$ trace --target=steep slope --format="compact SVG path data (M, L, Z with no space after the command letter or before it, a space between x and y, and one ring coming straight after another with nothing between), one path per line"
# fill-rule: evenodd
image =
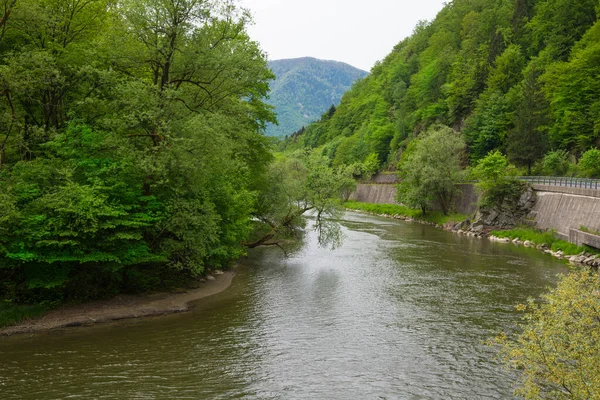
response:
M462 132L468 144L470 159L475 162L493 150L503 151L518 167L529 168L548 151L558 151L575 161L588 149L600 146L600 38L599 6L596 0L455 0L446 5L433 21L420 23L415 29L413 35L400 42L384 60L373 68L370 75L356 84L346 93L333 116L324 115L320 121L309 126L304 133L288 140L287 147L322 148L335 165L351 164L376 155L381 165L395 166L409 142L433 124L443 124Z
M289 59L270 61L269 66L278 78L272 83L269 103L276 107L279 125L270 125L267 130L267 136L282 136L287 135L316 120L332 105L337 105L343 95L351 86L354 81L367 75L368 73L341 62L321 60L308 57L294 59Z

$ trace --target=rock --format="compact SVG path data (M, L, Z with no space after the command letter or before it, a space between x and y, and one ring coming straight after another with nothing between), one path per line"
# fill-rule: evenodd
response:
M483 225L478 225L471 229L472 232L479 234L483 234L485 231L485 226Z
M466 220L454 225L453 230L457 231L462 230L468 229L468 228L470 225L470 220Z
M500 238L498 241L502 243L510 243L510 239L508 238Z
M585 261L586 257L582 255L580 255L575 257L575 261L574 262L578 264L582 264Z
M596 256L592 256L587 258L582 262L587 265L592 265L592 263L596 258Z
M223 271L219 270L214 270L213 273L213 275L219 276L217 275L223 275L224 273Z
M523 245L526 247L530 247L532 246L532 242L528 240L527 240L523 242Z
M466 225L470 221L465 221L455 228L455 230L475 231L477 232L486 233L490 231L495 227L503 229L511 228L521 223L531 212L535 203L536 199L535 193L531 187L527 185L523 185L523 190L519 197L515 198L508 198L501 204L491 207L481 207L477 212L473 221L468 228Z
M209 281L213 281L217 279L215 277L211 275L207 275L206 278Z

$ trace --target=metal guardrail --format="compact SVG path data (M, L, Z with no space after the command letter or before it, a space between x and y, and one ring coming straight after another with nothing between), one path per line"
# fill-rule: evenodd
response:
M576 188L596 189L600 189L600 179L577 178L571 177L556 177L534 176L525 176L517 178L520 180L525 181L531 184L535 184L551 186L569 187Z

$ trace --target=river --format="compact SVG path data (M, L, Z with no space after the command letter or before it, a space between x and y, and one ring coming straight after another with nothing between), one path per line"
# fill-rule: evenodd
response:
M344 244L335 251L318 248L314 234L308 234L300 247L286 257L278 248L256 249L244 260L230 290L197 303L190 313L63 330L29 336L0 338L0 399L440 399L511 399L513 377L499 365L484 341L501 330L513 330L520 317L513 306L541 293L556 283L556 274L567 270L565 265L535 250L458 236L432 227L348 212L343 218Z

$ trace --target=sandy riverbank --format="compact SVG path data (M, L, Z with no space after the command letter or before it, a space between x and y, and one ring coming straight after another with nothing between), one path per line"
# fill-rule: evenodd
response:
M83 326L118 320L154 316L187 311L191 302L220 293L229 287L236 272L228 271L221 275L215 276L215 280L209 280L198 288L179 293L160 293L144 295L121 295L109 300L97 301L71 306L63 307L49 312L42 317L21 322L20 324L0 329L0 336L4 336L16 334L40 332L58 328L77 326Z

